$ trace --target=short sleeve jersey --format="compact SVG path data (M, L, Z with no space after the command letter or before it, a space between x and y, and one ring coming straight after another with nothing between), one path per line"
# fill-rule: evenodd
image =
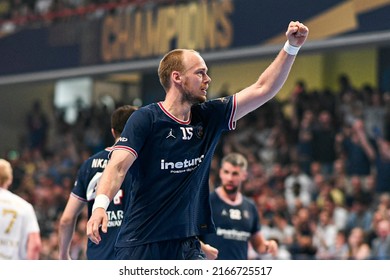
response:
M101 242L97 245L88 239L87 252L87 258L94 260L106 260L115 259L115 244L118 232L122 222L126 198L125 194L130 193L127 191L131 186L131 175L127 174L121 187L107 208L108 222L108 229L107 233L101 233ZM87 203L88 209L88 219L91 215L92 208L96 195L96 187L108 162L108 156L112 149L110 147L95 154L85 161L80 168L71 195Z
M211 100L192 107L190 119L184 122L176 118L165 109L161 102L148 105L134 112L129 119L121 136L114 149L125 149L137 158L131 168L134 179L131 192L131 201L129 205L129 211L125 213L124 222L118 237L117 247L126 247L160 241L184 238L214 231L209 202L209 188L208 183L210 163L216 146L223 131L235 129L234 115L236 111L236 100L234 96Z
M27 247L28 237L30 233L39 233L40 230L36 215L32 205L20 197L5 189L0 188L0 259L11 260L23 260L27 259Z
M206 243L218 249L218 260L244 260L248 259L248 242L251 236L260 230L259 216L254 202L243 195L243 202L239 205L233 206L226 203L214 192L209 196L216 228L216 233L202 236L202 240Z

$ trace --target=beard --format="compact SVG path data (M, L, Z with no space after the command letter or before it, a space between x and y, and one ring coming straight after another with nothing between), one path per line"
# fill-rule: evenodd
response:
M184 91L183 96L183 100L182 98L183 103L189 103L193 105L201 103L204 103L206 101L206 97L201 95L195 95L188 91Z
M229 188L225 185L222 186L224 190L228 195L235 194L238 192L239 188L240 187L236 186L228 185L230 186Z
M201 94L195 94L187 87L187 83L184 83L183 87L182 102L183 103L189 103L193 105L201 103L204 103L206 100L207 99L205 95Z

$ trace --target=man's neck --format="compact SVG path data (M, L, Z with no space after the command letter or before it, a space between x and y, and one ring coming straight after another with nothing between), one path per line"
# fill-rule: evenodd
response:
M191 105L186 103L181 102L177 99L173 100L168 98L162 102L162 105L166 111L167 111L176 118L185 122L189 120L190 116L191 109Z

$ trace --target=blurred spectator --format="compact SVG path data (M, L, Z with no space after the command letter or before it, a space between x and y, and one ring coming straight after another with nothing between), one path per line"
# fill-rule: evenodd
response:
M347 193L351 193L352 188L350 182L350 176L347 174L345 164L345 160L342 158L338 158L334 161L333 166L333 172L330 178L334 183L335 188L339 189L341 191L346 195Z
M314 122L315 120L313 111L309 110L304 111L302 120L299 125L297 145L297 158L303 171L308 174L310 174L310 165L313 159L313 152L314 154L313 145L313 136Z
M333 181L329 180L325 180L320 184L319 188L320 186L319 192L316 198L316 202L319 208L324 208L325 202L326 200L330 199L337 205L344 205L344 193L338 189L334 187L334 185Z
M358 227L354 227L351 231L351 232L348 238L348 242L349 254L348 259L353 260L364 260L369 259L371 252L369 245L366 243L365 238L364 230L362 228Z
M44 152L46 148L48 133L49 126L49 122L45 112L43 110L40 101L36 100L33 104L32 108L27 114L26 118L26 122L28 131L28 141L30 149L36 149L42 152Z
M303 206L308 206L311 201L312 194L311 185L312 187L312 182L309 176L302 171L299 164L295 162L291 164L291 173L286 177L285 182L285 196L290 213L293 213L296 209L296 203L302 203Z
M327 254L324 259L339 260L345 260L349 258L349 246L348 248L346 233L341 230L337 232L337 235L334 244L328 249Z
M338 76L338 78L339 92L337 93L341 96L342 96L347 92L354 89L354 88L352 84L348 75L349 74L343 73Z
M292 259L300 259L304 260L309 259L315 259L316 257L317 247L314 245L313 240L314 232L315 228L315 224L317 220L317 216L312 214L314 213L308 209L310 208L300 207L292 217L292 224L294 227L295 234L294 235L294 239L291 245L288 247L292 257Z
M330 254L329 249L335 247L336 238L338 231L337 227L334 222L329 212L325 210L322 210L319 215L319 219L317 224L315 226L313 239L313 243L316 248L317 246L316 259L328 259Z
M306 231L303 232L298 234L297 233L296 239L293 244L289 247L289 252L290 250L292 259L297 260L311 260L316 259L315 254L316 256L317 249L313 244L313 238L311 233Z
M290 100L293 105L293 123L297 127L298 127L302 120L305 111L311 109L310 102L310 97L307 90L306 82L302 80L298 80L295 84L290 96L291 96Z
M382 212L385 214L383 215L390 215L390 192L380 193L378 200L379 200L377 205L377 209Z
M330 195L324 199L322 209L323 209L329 212L331 217L335 224L338 230L345 230L348 218L349 213L347 209L343 206L335 204L333 197Z
M349 213L348 216L346 227L347 233L350 233L354 228L358 227L364 231L364 233L368 232L370 229L373 215L367 204L361 199L363 198L358 198L354 200L353 200L351 208Z
M378 223L376 228L377 234L378 237L373 240L372 243L371 259L376 259L383 260L390 259L390 223L388 219L383 219Z
M375 168L375 192L380 193L390 192L390 142L385 139L384 138L381 131L378 127L374 126L374 134L375 142L371 144L372 143L367 143L367 148L368 152L367 153L370 158L374 164Z
M295 230L294 228L289 222L285 213L278 210L273 217L273 225L268 237L266 238L270 238L278 240L278 243L281 244L289 246L293 243Z
M312 142L313 148L313 159L321 164L323 173L326 175L330 175L333 170L333 163L336 158L336 150L335 146L336 130L334 126L333 119L329 111L322 111L319 115L316 124L312 130L313 136Z
M275 193L278 194L284 194L284 183L289 171L279 162L275 162L269 172L268 177L267 175L268 180L268 184L270 188L272 188Z
M377 232L378 225L382 220L386 219L390 218L389 217L388 213L387 213L378 207L379 208L375 211L374 211L370 229L366 234L366 237L367 243L372 245L374 238L375 240L378 236L378 230Z
M359 96L359 93L352 84L348 75L344 73L339 75L338 80L339 86L339 90L337 96L337 118L345 124L352 125L355 118L363 116L362 115L363 102Z
M316 161L312 161L310 164L310 170L308 174L312 177L315 177L317 175L324 175L323 171L322 170L322 166L320 162Z
M337 144L339 145L340 151L346 159L346 170L348 175L351 176L352 175L365 176L369 175L371 171L371 163L370 159L373 155L373 150L369 145L368 140L365 133L364 124L361 119L356 119L351 126L345 126L343 132L337 136Z
M378 129L380 131L384 131L385 123L386 108L385 108L383 99L381 94L379 91L375 90L368 86L366 86L364 91L367 95L368 101L363 110L363 118L365 126L366 133L369 138L375 138L375 129Z

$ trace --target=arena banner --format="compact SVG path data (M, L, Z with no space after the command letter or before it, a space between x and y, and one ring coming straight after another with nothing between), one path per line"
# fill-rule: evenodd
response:
M190 1L167 5L124 6L98 16L72 17L66 20L59 20L49 25L38 28L31 26L0 38L0 76L103 65L157 58L172 48L193 48L203 53L280 43L285 41L284 33L290 20L300 20L310 27L310 40L319 40L355 34L390 30L390 0L331 0L323 1L301 0L297 1L279 0L209 0L207 1Z

